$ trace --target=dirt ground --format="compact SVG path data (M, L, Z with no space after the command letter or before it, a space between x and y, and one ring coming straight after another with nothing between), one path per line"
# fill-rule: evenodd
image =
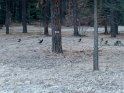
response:
M64 54L55 54L51 52L51 36L42 36L42 30L40 27L32 26L28 26L29 33L25 34L21 34L21 27L17 26L18 27L11 27L11 35L5 35L5 27L0 32L0 93L124 93L124 46L115 46L116 41L121 41L122 44L124 44L124 34L123 32L115 38L110 38L110 35L105 35L101 34L103 30L101 27L99 37L99 62L100 70L94 72L92 68L93 68L93 35L92 28L88 31L82 34L86 35L82 37L76 37L72 36L73 33L72 28L63 28L62 33L63 37L62 38L62 43ZM41 44L37 43L43 38L43 43ZM18 42L18 39L21 39L21 42ZM81 38L81 42L77 41ZM104 43L108 40L108 44ZM102 37L103 41L100 43Z

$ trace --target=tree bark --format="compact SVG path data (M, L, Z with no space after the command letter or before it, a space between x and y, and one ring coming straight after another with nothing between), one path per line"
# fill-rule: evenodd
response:
M0 2L0 29L2 29L4 23L5 25L5 11L3 10L5 6L5 2L2 0Z
M104 24L105 30L104 34L108 34L108 29L107 25L108 27L107 20L107 15L105 13L105 17Z
M61 23L60 8L60 0L51 0L51 14L52 28L52 51L56 53L62 53L63 51L62 50L62 46L61 31Z
M114 13L112 9L111 12L111 19L110 17L111 23L111 32L110 30L111 34L111 37L116 37L116 29L115 24L116 26L115 22Z
M77 0L72 0L73 6L73 19L74 31L74 36L79 36L78 27L78 11L77 13L78 7Z
M98 28L97 15L97 0L94 0L94 49L93 62L93 69L95 70L99 70L98 57Z
M110 11L110 15L111 27L111 32L110 30L111 34L111 37L116 37L116 32L117 34L116 29L116 13L114 8L115 6L114 7L115 3L115 0L111 0L111 6L112 4Z
M116 34L118 35L119 34L118 29L118 22L119 16L118 11L115 11L115 26Z
M48 27L49 23L49 6L48 8L49 4L49 0L43 0L43 10L44 16L43 14L44 18L44 35L49 35Z
M66 13L67 9L66 11L67 6L66 8L67 2L67 0L61 0L61 7L60 5L61 9L61 24L64 25L65 25L65 17Z
M49 23L47 19L44 23L44 35L48 36L49 35L48 26Z
M118 24L115 24L116 34L118 35L119 34L118 29Z
M10 1L8 0L6 0L6 19L5 23L6 29L6 34L9 34L9 30L10 22L10 15L11 17L10 13L9 6Z
M26 4L26 0L22 0L22 23L23 29L23 33L27 33L27 17Z

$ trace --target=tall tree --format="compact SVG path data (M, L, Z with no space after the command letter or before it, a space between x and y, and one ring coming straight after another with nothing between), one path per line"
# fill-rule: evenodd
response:
M116 34L118 35L119 32L118 31L119 19L118 21L119 17L119 11L115 11L115 26Z
M60 5L61 9L61 24L64 25L65 23L65 18L67 10L67 0L61 0L61 7Z
M114 19L115 21L114 17L114 13L112 9L111 10L111 19L110 17L111 23L111 32L110 30L111 34L111 37L116 37L116 31L115 27L115 23Z
M116 29L117 30L116 16L116 9L115 11L116 7L115 4L116 6L116 0L110 0L111 5L110 10L110 15L111 29L111 37L116 37L117 33Z
M73 8L73 19L74 31L74 36L79 36L78 27L78 11L77 11L78 9L78 5L77 0L72 0Z
M58 0L51 0L51 14L52 28L52 51L56 53L62 53L62 46L61 31L61 22L60 7L60 2L62 1Z
M49 14L50 10L50 6L49 8L50 4L50 0L43 0L43 14L44 20L43 18L44 22L44 35L49 35L48 27L49 23L49 16L50 12Z
M97 15L97 0L94 0L94 49L93 62L93 69L95 70L99 70L98 61L98 28Z
M104 24L105 30L104 34L108 34L109 33L108 30L108 23L107 25L108 21L107 19L108 19L106 14L105 13L104 20Z
M2 29L2 27L5 23L5 9L4 11L5 7L5 1L4 0L0 0L0 29Z
M10 2L12 1L8 0L5 0L6 2L5 1L6 5L6 18L5 22L6 30L6 34L9 34L9 28L11 15L10 11L10 7L8 6L10 6Z
M108 30L108 14L109 10L108 12L109 9L107 5L107 2L109 1L105 0L101 0L102 2L100 3L104 3L100 5L102 5L101 11L102 15L100 16L103 16L103 24L105 28L104 34L108 34L109 33Z
M23 33L27 33L27 11L25 10L27 10L26 6L27 2L27 0L21 0L22 2L22 7L21 5L22 9L22 21L23 29Z

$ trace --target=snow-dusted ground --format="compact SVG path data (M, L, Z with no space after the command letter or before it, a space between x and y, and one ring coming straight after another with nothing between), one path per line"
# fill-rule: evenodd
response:
M42 30L43 30L43 26L42 28L39 24L39 26L37 25L33 25L35 26L31 25L29 27L28 25L28 30L35 32ZM11 29L11 31L14 31L21 32L22 30L22 26L21 26L17 24L17 26L13 26L12 24ZM82 26L78 29L86 31L90 32L88 31L94 31L93 27L83 26ZM62 26L62 31L72 31L73 29L73 27L68 27ZM124 26L119 26L119 31L120 31L124 32ZM99 30L100 32L104 30L104 27L99 27ZM3 27L3 30L5 30L5 27ZM110 27L108 27L108 30L110 30ZM15 25L15 24L14 23L14 25ZM49 27L49 29L50 29L50 28ZM0 31L1 31L1 30L0 29ZM17 30L18 30L19 31L17 31Z
M35 31L32 33L29 32L28 34L16 33L15 32L20 31L21 28L17 27L13 27L12 31L13 33L10 35L6 35L2 32L6 29L1 30L0 35L0 93L124 93L124 46L114 46L114 44L117 40L121 40L124 45L124 36L122 35L119 36L115 39L109 37L111 36L108 36L100 35L100 39L102 37L104 38L104 42L102 42L102 44L99 49L99 59L100 71L93 72L92 68L93 52L93 39L92 32L88 33L86 33L87 37L81 37L83 41L79 42L78 41L80 37L74 37L69 34L73 34L68 32L69 36L63 36L62 40L63 42L63 46L64 54L56 55L58 54L53 54L51 51L51 37L46 37L42 35L36 35L39 33L35 33L39 31L40 31L38 27L29 27L30 31ZM110 45L111 46L107 46L103 44L107 39ZM39 45L38 40L40 39L44 39L43 43ZM20 37L21 39L21 43L17 42L17 41ZM68 33L64 32L63 35ZM68 29L62 29L66 31Z

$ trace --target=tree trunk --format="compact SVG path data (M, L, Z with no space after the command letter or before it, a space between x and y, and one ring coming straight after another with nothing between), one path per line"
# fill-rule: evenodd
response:
M48 26L49 23L48 20L45 20L44 25L44 35L47 35L45 36L49 35Z
M78 11L77 13L78 7L77 0L72 0L73 6L73 19L74 31L74 36L79 36L78 27Z
M73 25L73 17L72 4L72 0L66 0L66 5L67 9L66 7L67 11L66 10L67 13L65 17L65 21L67 22L64 22L66 25L68 27Z
M27 14L26 11L27 13L26 8L26 0L22 0L22 23L23 29L23 33L27 33Z
M0 29L2 29L3 25L1 23L0 25Z
M111 37L116 37L116 29L115 24L116 26L115 22L114 13L112 9L111 12L111 19L110 17L111 23L111 32L110 30L111 34Z
M19 22L22 22L22 3L21 5L22 0L17 1L19 2L19 10L18 8L19 12L18 11L19 14Z
M6 19L5 23L6 29L6 34L9 34L9 30L10 20L10 15L11 17L10 13L9 6L10 1L8 0L6 0Z
M116 19L115 16L116 18L114 7L115 7L114 4L115 6L115 1L113 0L111 0L111 6L112 4L110 11L110 15L111 27L111 32L110 30L111 34L111 37L116 37L116 26L115 28L116 23Z
M118 29L118 24L115 24L116 34L118 35L119 34Z
M107 23L105 23L105 30L104 34L106 35L110 33L108 33Z
M66 13L67 9L66 11L67 6L66 8L67 2L66 0L61 0L61 7L60 5L61 9L61 24L64 25L65 25L65 17Z
M118 29L118 22L119 16L118 11L115 11L115 26L116 34L118 35L119 34Z
M44 35L49 35L48 29L49 21L49 0L43 0L43 11L44 15L43 13L44 19Z
M108 34L108 30L107 23L107 15L105 13L105 17L104 24L105 30L104 34Z
M61 23L60 8L60 0L51 0L51 14L52 28L52 51L56 53L62 53L62 46L61 31Z
M94 0L94 49L93 62L93 69L95 70L99 70L98 57L98 28L97 15L97 0Z
M2 0L0 2L0 29L2 29L4 23L5 25L5 11L3 10L5 6L5 2Z

